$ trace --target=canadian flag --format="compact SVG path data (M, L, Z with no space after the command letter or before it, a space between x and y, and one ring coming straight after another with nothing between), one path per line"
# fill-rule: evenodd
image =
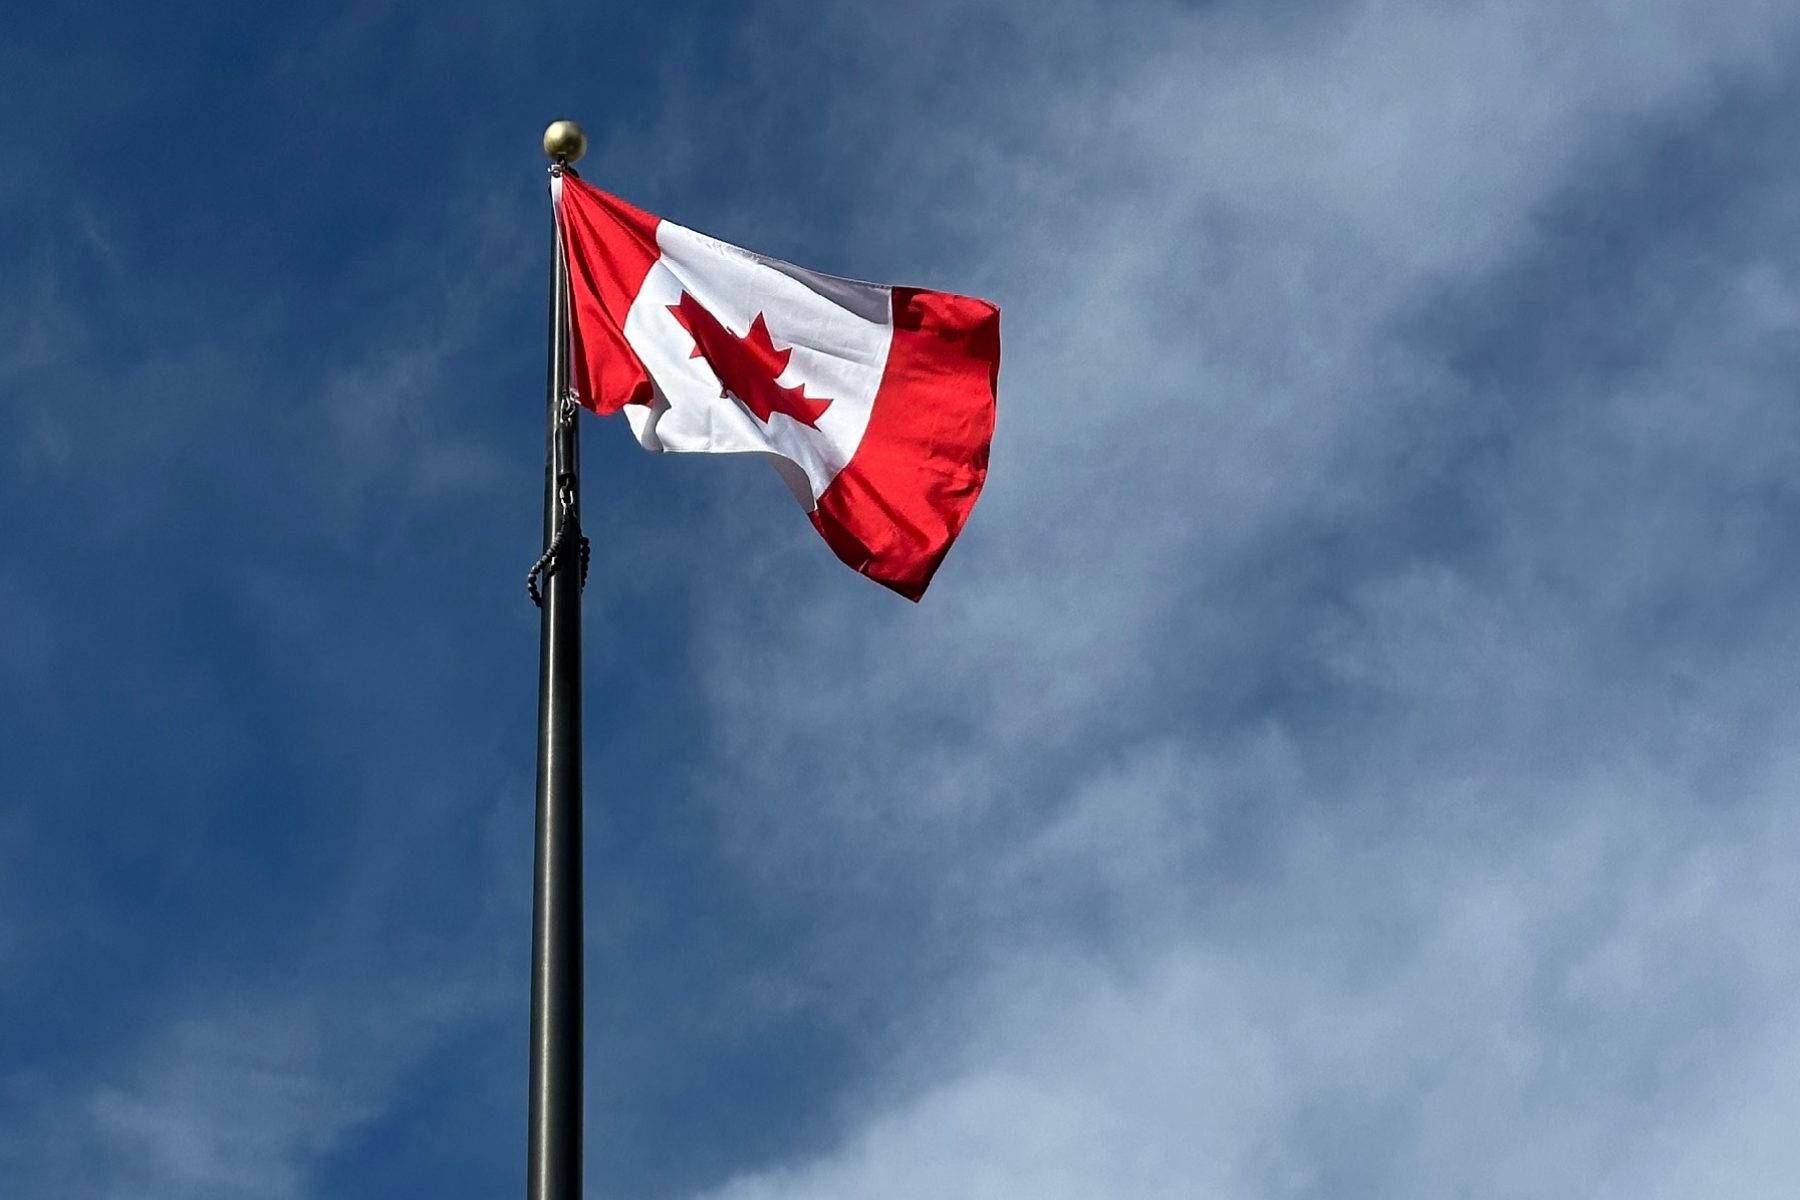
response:
M825 275L735 247L648 214L564 172L553 178L552 191L570 282L571 380L579 402L601 416L623 410L638 442L650 451L760 453L770 459L835 553L848 565L910 599L918 600L969 515L985 479L994 418L999 355L998 309L987 301L920 289L883 286Z

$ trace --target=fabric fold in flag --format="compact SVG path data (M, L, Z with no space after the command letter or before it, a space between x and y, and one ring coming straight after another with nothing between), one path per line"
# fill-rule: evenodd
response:
M570 281L571 379L579 402L600 416L622 411L639 443L650 451L764 454L773 463L832 550L853 568L910 599L918 600L966 521L985 480L995 414L999 351L999 310L987 301L921 289L883 286L826 275L747 251L643 212L565 172L551 183Z

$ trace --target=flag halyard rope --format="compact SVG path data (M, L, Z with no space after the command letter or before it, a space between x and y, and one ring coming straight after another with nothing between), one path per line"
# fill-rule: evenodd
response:
M578 540L578 565L581 590L585 591L591 552L590 541L581 531L578 517L575 512L574 474L569 471L558 475L557 492L559 507L558 531L551 543L527 574L527 591L534 605L541 608L543 603L542 581L546 581L565 563L572 537ZM572 392L563 397L559 419L565 429L572 429L576 418L577 404Z

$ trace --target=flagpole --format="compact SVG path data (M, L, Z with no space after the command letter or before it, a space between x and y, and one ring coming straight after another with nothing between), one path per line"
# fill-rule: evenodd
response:
M569 294L567 268L559 226L554 234L551 276L544 549L529 586L535 600L541 595L539 734L537 773L529 1105L528 1200L581 1200L583 1097L583 940L580 608L587 547L580 530L578 436L569 383ZM585 136L572 122L556 122L545 133L544 148L556 177L585 150Z

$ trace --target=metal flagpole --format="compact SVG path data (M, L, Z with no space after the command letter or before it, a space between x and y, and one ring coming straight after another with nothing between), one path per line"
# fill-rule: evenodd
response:
M528 588L541 609L538 766L537 770L527 1200L581 1200L583 1118L583 936L580 610L588 547L579 525L578 434L569 378L569 295L567 266L559 227L554 235L550 311L544 553L528 579ZM583 154L586 137L574 123L558 121L545 132L544 143L554 177Z

